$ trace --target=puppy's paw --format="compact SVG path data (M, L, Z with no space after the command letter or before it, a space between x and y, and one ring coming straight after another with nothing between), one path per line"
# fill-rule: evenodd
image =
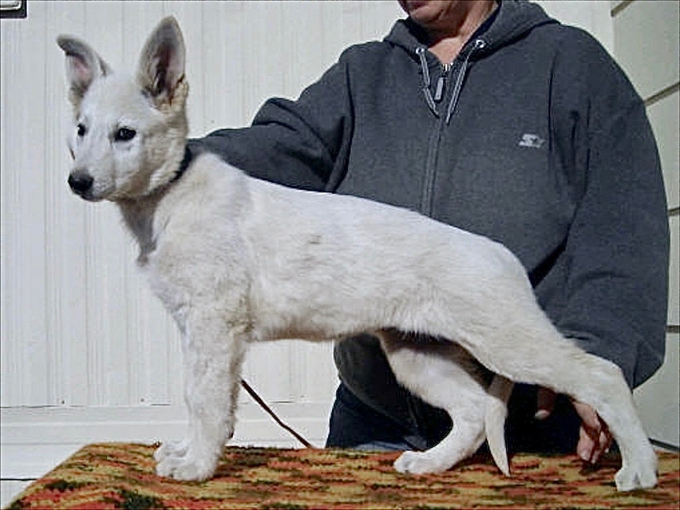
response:
M193 446L189 440L168 442L160 446L153 455L157 462L156 473L160 476L173 478L178 480L191 481L202 481L208 479L214 474L219 456L206 451L201 454L197 454L197 450Z
M160 476L172 478L184 481L203 481L213 476L217 463L209 458L198 458L189 451L183 456L168 456L158 462L156 469L156 473Z
M628 491L638 489L653 488L657 482L656 470L654 468L650 469L649 468L639 469L632 466L625 466L619 470L615 476L616 487L618 491Z
M180 458L186 455L188 447L188 440L182 441L172 441L164 442L161 446L157 448L154 454L154 458L158 463L168 458Z
M436 473L445 471L451 467L450 462L443 462L438 459L429 452L420 452L406 451L395 461L394 466L397 471L401 473L420 474Z
M638 489L653 488L657 482L657 458L653 448L649 443L645 442L638 445L631 455L624 456L622 468L618 471L615 477L616 486L619 491L628 491Z

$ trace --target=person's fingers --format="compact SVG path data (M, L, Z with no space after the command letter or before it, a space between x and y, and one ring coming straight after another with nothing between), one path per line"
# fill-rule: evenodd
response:
M590 406L581 402L576 401L572 401L574 407L582 422L579 432L579 441L577 447L577 455L586 462L592 463L596 463L601 457L611 446L613 439L606 425L600 418L595 410ZM534 417L539 420L543 420L549 417L554 410L557 394L550 389L539 387L537 394L537 410Z
M603 428L603 424L600 419L595 410L590 406L581 402L573 400L573 404L575 409L582 421L584 427L591 437L596 438L599 433Z
M599 417L593 408L586 404L574 400L573 404L582 421L582 425L579 432L579 442L577 446L577 455L586 462L596 463L600 458L610 447L613 439L607 427Z
M596 439L592 437L586 432L584 427L580 427L580 437L577 449L577 454L582 460L593 464L597 463L602 456L607 452L612 442L612 436L603 430Z
M579 441L577 447L576 453L582 460L586 462L590 462L594 451L595 442L588 432L584 426L581 426L579 430Z
M542 420L548 418L554 409L556 398L556 394L552 390L539 386L537 394L537 410L535 414L535 419Z

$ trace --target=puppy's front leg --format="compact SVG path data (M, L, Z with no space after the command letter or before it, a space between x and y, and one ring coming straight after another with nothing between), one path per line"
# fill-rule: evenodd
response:
M234 433L235 411L239 387L241 366L247 342L247 328L238 326L228 327L224 318L218 317L190 321L185 330L183 349L185 376L185 399L189 415L189 430L186 439L177 443L164 443L156 452L157 474L181 480L205 480L213 475L224 446Z

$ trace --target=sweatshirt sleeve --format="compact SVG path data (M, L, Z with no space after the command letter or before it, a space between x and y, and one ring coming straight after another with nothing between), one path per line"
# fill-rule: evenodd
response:
M663 180L656 145L643 103L619 67L595 41L583 36L580 41L568 48L570 53L556 69L558 75L561 65L570 78L561 94L571 105L567 116L572 124L572 147L583 168L577 171L582 175L580 195L565 248L568 270L565 307L558 324L563 333L573 338L588 351L611 360L621 367L629 385L634 388L650 377L660 366L664 360L668 281L669 233Z
M337 174L342 172L345 166L352 126L352 116L346 65L341 61L329 69L320 80L303 91L297 101L275 98L266 101L257 113L250 127L238 129L220 129L209 134L203 138L190 140L189 147L194 152L209 151L254 177L297 188L318 191L327 190Z

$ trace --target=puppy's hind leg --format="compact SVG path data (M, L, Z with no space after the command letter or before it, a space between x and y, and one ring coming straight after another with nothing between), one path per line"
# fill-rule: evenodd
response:
M622 467L616 474L615 480L618 491L626 491L641 488L650 488L655 486L657 481L657 459L637 414L632 396L619 367L609 361L586 353L587 362L583 365L589 367L590 380L576 383L576 387L572 393L573 397L592 406L607 424L617 442L622 458Z
M247 340L247 328L237 326L228 328L225 319L221 317L194 317L189 318L183 343L183 351L185 374L185 400L189 415L189 430L186 439L180 442L163 444L155 453L157 474L181 480L205 480L213 475L226 442L234 434L235 410L239 387L241 366Z
M619 491L653 487L656 482L656 457L637 415L630 390L619 367L607 360L588 353L561 335L536 304L534 309L527 307L522 314L516 314L511 328L506 328L503 335L497 334L502 328L498 327L496 333L490 331L482 337L471 337L462 340L462 344L482 363L491 370L515 381L547 387L558 393L563 393L594 408L608 426L620 449L623 467L616 475L616 483ZM503 323L511 324L510 318Z
M610 361L582 351L573 344L563 350L564 355L561 360L553 361L551 381L532 381L552 389L557 392L568 394L576 400L590 405L604 421L617 442L622 457L622 467L616 474L615 480L618 491L626 491L641 488L650 488L656 485L657 477L656 473L657 459L636 411L631 392L619 367ZM561 339L565 343L569 344L565 339Z
M475 453L485 439L484 426L485 405L488 398L483 370L461 347L449 342L437 342L391 330L378 333L383 348L398 381L408 389L428 403L448 412L453 422L453 429L439 444L424 452L404 452L394 464L398 472L419 474L441 472L447 470L460 461Z

